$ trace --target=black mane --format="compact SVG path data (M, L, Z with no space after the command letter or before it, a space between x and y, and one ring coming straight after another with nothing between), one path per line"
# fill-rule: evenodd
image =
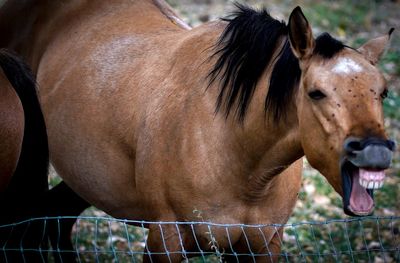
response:
M271 17L265 8L258 11L244 5L236 4L238 10L223 20L229 22L216 45L216 52L211 56L218 56L217 62L209 73L210 85L219 78L220 84L220 92L216 104L216 111L224 110L225 118L229 116L233 107L235 115L242 123L258 82L269 64L275 62L269 83L269 89L265 101L265 112L270 114L275 120L279 120L284 115L286 106L292 97L301 75L301 71L298 60L292 52L288 38L288 28L286 24ZM325 58L331 58L345 47L341 42L331 37L327 32L316 38L316 46L313 52ZM281 39L285 42L279 51L276 63L273 59Z

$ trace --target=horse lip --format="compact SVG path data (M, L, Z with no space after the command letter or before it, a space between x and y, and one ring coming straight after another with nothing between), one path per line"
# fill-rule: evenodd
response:
M351 216L365 216L370 215L373 213L375 205L368 211L353 211L353 209L351 209L350 203L350 199L352 187L352 169L357 169L359 168L346 158L342 158L341 162L340 162L342 182L342 186L343 196L342 194L343 209L345 214ZM371 189L366 189L367 192L374 201L373 193L373 190Z
M348 215L351 216L367 216L372 214L374 210L374 206L368 211L353 211L353 210L350 205L343 211Z

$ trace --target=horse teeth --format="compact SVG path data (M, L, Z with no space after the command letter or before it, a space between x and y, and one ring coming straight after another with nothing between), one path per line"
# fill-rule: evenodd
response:
M375 189L378 189L382 187L383 185L383 181L377 181L375 184Z
M365 188L370 189L374 189L374 182L373 181L369 181L367 187Z
M368 185L368 181L363 180L365 181L362 182L362 185L365 189Z
M364 179L360 178L359 179L359 184L365 188L366 187L365 184L366 181Z
M365 188L369 187L368 186L368 181L367 180L363 180L361 185Z
M369 189L378 189L382 187L384 183L383 181L377 181L371 180L371 181L360 179L359 182L362 187Z

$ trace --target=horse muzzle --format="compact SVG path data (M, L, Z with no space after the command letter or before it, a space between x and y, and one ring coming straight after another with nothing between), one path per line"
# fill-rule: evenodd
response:
M363 216L372 214L374 207L373 190L381 188L384 184L385 174L384 170L390 167L392 160L393 152L395 148L395 143L390 140L384 140L377 138L360 139L351 137L344 142L344 152L341 163L341 169L343 193L343 204L345 213L352 216Z

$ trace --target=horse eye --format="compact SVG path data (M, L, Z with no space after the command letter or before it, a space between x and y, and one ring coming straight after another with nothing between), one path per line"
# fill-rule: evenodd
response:
M308 93L308 94L311 99L316 100L320 100L326 97L326 95L322 92L319 90L315 90Z
M388 89L386 89L380 94L382 95L380 95L382 99L383 99L387 98L388 94Z

